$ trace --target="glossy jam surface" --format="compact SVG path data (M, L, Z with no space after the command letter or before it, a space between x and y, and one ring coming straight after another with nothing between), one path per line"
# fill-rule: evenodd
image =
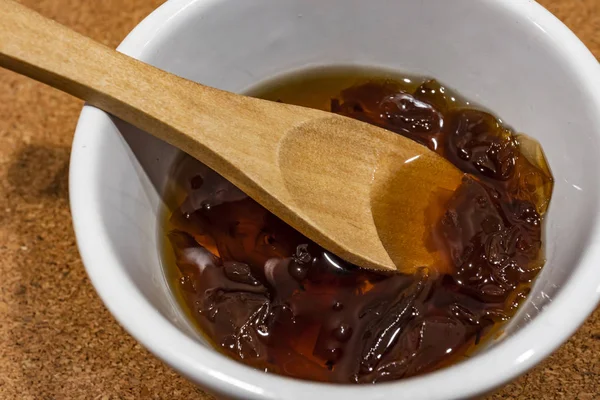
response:
M201 331L226 355L262 370L304 379L340 383L372 383L398 379L434 370L459 360L493 330L513 315L544 263L542 248L542 218L550 200L553 181L538 143L516 134L490 113L472 106L434 80L384 76L361 71L340 70L293 76L271 84L253 93L263 98L319 108L371 123L414 139L445 157L468 175L446 205L447 210L432 232L436 245L451 261L453 272L439 276L431 265L414 275L383 275L352 266L302 236L212 171L187 156L174 171L172 183L166 197L173 211L164 227L169 244L165 250L165 264L175 292Z

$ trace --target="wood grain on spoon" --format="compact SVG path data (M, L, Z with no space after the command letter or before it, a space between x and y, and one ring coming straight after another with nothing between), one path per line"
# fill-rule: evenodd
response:
M265 101L221 91L183 79L121 54L48 19L10 0L0 0L0 66L16 71L71 94L146 131L186 152L215 170L273 213L311 239L349 262L371 269L412 273L416 267L445 265L439 254L428 242L433 221L440 216L438 193L452 193L461 182L462 173L441 157L409 139L358 121L317 110Z

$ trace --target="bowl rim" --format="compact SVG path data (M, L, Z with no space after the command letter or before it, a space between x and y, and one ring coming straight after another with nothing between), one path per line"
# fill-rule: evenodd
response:
M88 275L99 296L116 319L131 335L159 358L193 381L213 392L236 398L253 399L301 399L314 395L319 397L338 396L349 399L386 399L401 393L407 398L448 399L469 397L486 393L524 373L550 354L569 338L593 311L600 300L600 273L596 272L596 266L600 261L600 215L595 216L589 244L581 256L578 269L562 287L553 300L532 322L498 345L470 359L435 372L398 381L373 385L336 385L299 380L266 373L250 368L198 343L178 329L150 304L120 266L103 225L99 203L94 197L94 177L101 162L99 152L103 128L109 123L108 114L87 105L82 110L76 129L71 154L69 180L70 203L77 244ZM596 108L600 110L600 64L587 48L562 22L535 1L517 2L509 0L486 0L495 6L530 20L549 37L582 81L587 82L588 97ZM166 23L192 5L208 6L221 0L169 0L154 11L135 27L117 49L135 58L143 57L146 46L160 35ZM596 124L600 128L600 114Z

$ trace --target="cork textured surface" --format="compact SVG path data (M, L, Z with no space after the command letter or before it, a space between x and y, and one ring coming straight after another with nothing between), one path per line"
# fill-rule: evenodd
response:
M0 72L0 399L99 399L171 399L202 400L211 398L151 355L119 326L104 307L88 280L77 251L69 213L67 180L70 145L82 102L43 85L4 70ZM510 399L600 399L600 309L598 309L569 341L534 370L488 397L489 400ZM155 0L22 0L24 4L76 30L114 48L135 25L163 1ZM600 0L539 0L567 24L600 59Z

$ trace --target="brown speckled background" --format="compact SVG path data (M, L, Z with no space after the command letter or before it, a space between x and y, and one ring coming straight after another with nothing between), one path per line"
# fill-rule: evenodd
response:
M0 69L0 399L102 399L210 399L207 395L157 360L139 345L116 323L98 298L88 280L76 248L70 217L67 194L67 179L70 144L82 102L37 83ZM493 395L488 399L600 399L600 310L597 310L575 336L551 357L528 374ZM145 16L160 4L162 0L23 0L25 4L60 22L113 47ZM540 0L560 18L600 57L600 0Z

